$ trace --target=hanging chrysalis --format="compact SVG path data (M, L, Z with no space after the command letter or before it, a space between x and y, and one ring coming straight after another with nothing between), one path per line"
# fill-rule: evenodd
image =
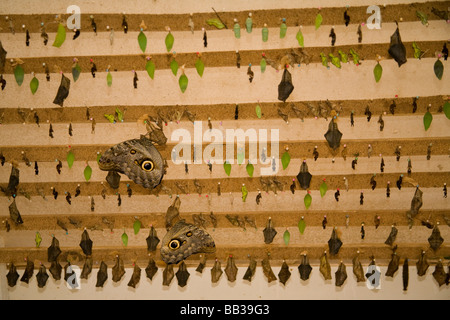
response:
M286 18L284 18L283 17L282 22L280 26L280 39L281 39L285 38L287 31Z
M267 42L268 40L269 32L266 22L263 26L262 31L262 40L263 42Z
M242 193L242 201L245 202L248 195L248 191L245 185L246 184L243 184L241 189Z
M309 260L306 254L303 254L302 257L301 263L298 267L298 268L300 275L301 280L305 281L309 279L312 269L311 264L310 266Z
M62 253L61 252L59 245L59 241L53 236L51 245L48 249L47 251L48 255L48 262L52 262L57 261L58 256Z
M335 286L340 287L343 285L347 278L347 276L346 267L342 261L341 262L338 268L338 269L335 273Z
M241 30L240 26L237 20L238 19L234 19L234 24L233 29L235 37L235 38L240 39L241 35L240 29Z
M344 21L346 26L348 26L350 22L350 16L348 14L348 8L346 8L346 10L344 12Z
M98 271L97 276L96 286L97 288L102 287L108 278L107 267L106 263L103 260L100 265L100 267Z
M227 265L225 269L225 273L227 276L228 281L232 282L236 281L236 277L237 275L238 269L235 263L234 259L232 255L229 255L228 259L227 260Z
M146 58L147 62L145 68L150 78L153 80L154 78L155 71L156 67L150 56L149 56Z
M320 12L320 10L319 8L319 12L316 16L315 21L315 30L317 30L321 25L323 21L323 18Z
M290 72L288 71L286 66L284 66L284 69L282 79L278 86L278 100L285 102L293 91L294 87L292 83L292 77Z
M332 233L330 240L329 238L328 244L331 255L337 255L342 245L342 241L339 238L337 232L337 227L334 227Z
M138 42L140 49L144 54L147 46L147 38L143 31L145 30L142 28L141 27L140 32L138 35Z
M251 256L250 259L249 265L244 275L243 279L246 280L251 281L256 271L256 267L257 263Z
M335 150L339 148L341 139L343 134L339 131L336 119L332 118L330 122L328 127L328 131L326 132L324 136L328 143L329 147Z
M283 235L283 237L285 245L288 245L290 240L290 231L289 233L288 229L286 229Z
M39 232L36 232L35 239L36 248L39 248L42 240L42 238Z
M180 68L182 72L182 73L179 79L179 86L181 90L182 94L183 93L186 91L188 84L188 79L186 75L185 76L184 65Z
M179 265L178 270L175 275L176 275L177 280L180 287L185 287L189 278L190 274L187 270L186 264L183 260Z
M46 284L49 277L49 276L47 273L45 266L42 263L36 276L37 281L39 289L40 288L44 288Z
M390 246L392 246L395 241L395 240L397 236L398 230L395 226L396 225L392 225L391 231L385 243L386 244Z
M15 223L17 225L23 224L23 221L19 211L16 204L15 197L13 194L13 202L9 205L9 209L10 217Z
M58 261L53 261L52 263L51 261L51 265L49 269L49 270L51 274L54 279L54 280L58 281L61 279L62 267L59 263Z
M331 267L328 261L328 257L327 256L326 251L325 251L320 258L320 263L319 270L325 280L330 280L332 279L331 274Z
M179 68L179 65L177 61L176 60L176 52L173 52L172 55L172 59L170 63L170 69L171 69L173 74L175 75L173 76L176 76Z
M423 204L422 198L423 192L420 190L418 185L417 185L415 193L411 202L411 207L409 211L408 211L406 215L408 219L410 228L412 227L413 222L413 218L415 218Z
M306 209L310 209L309 208L311 205L312 201L312 197L309 190L308 190L304 198L304 204Z
M390 46L388 52L394 59L397 62L399 67L403 64L407 62L406 53L406 49L401 40L400 34L399 31L398 23L396 22L397 26L396 31L391 36L390 42Z
M273 272L272 268L271 267L269 258L270 254L268 254L267 257L262 260L262 264L263 272L269 283L273 281L277 280L277 278Z
M27 264L23 274L20 280L20 281L28 284L34 273L34 262L27 258Z
M65 27L63 23L59 23L56 36L54 41L53 46L59 48L64 42L66 38L66 31Z
M87 229L86 228L82 234L82 237L79 245L80 245L81 248L83 252L86 256L90 256L92 255L92 251L93 241L91 240L87 231Z
M283 170L287 170L286 169L290 163L291 157L288 151L290 150L288 149L290 148L286 147L281 159L282 164L283 168Z
M299 174L297 176L297 180L298 180L301 187L301 188L305 189L309 189L312 176L310 173L309 173L307 164L305 159L302 163Z
M31 81L30 82L30 89L33 95L35 94L38 89L39 85L39 81L36 77L33 71L31 75L33 76L33 77Z
M135 261L134 266L132 276L127 284L129 287L136 288L136 286L139 282L141 277L141 269Z
M408 259L405 259L404 262L402 273L403 287L403 291L407 291L408 286L409 282L409 268Z
M252 32L253 22L251 16L252 18L252 13L249 13L248 17L247 18L245 23L246 27L246 29L247 33L251 33Z
M7 282L9 287L14 287L16 284L20 276L14 263L11 263L9 269L7 276L6 274Z
M151 281L153 278L153 277L156 273L158 269L158 268L156 265L156 263L153 258L150 258L147 266L145 270L147 278L148 277Z
M200 260L199 264L196 269L196 272L202 273L206 265L206 259L207 261L206 255L200 255L201 260Z
M265 53L262 53L262 58L260 62L260 65L261 73L264 73L266 69L267 63L265 55Z
M107 70L106 68L107 75L106 80L107 82L107 86L110 87L112 86L112 80L113 82L112 76L110 72L110 66L108 66Z
M358 251L356 256L352 259L353 269L353 273L356 277L357 278L357 282L364 282L366 281L362 265L359 260L359 251Z
M267 244L269 244L273 242L273 240L277 233L277 231L273 228L272 223L271 217L269 217L266 227L263 231L264 237L264 242Z
M211 270L211 282L213 283L217 283L219 280L223 272L221 268L221 263L217 260L219 259L215 259L215 262L213 267Z
M419 276L423 276L426 275L427 270L429 266L427 259L425 255L425 251L422 251L421 255L416 264L418 277Z
M70 81L61 71L61 79L60 86L59 86L57 94L53 102L53 103L63 107L64 100L68 97L70 88Z
M397 254L396 251L397 247L396 245L393 249L393 253L392 253L390 262L389 262L387 270L385 274L386 277L393 277L395 273L399 268L399 264L400 258Z
M78 282L78 278L75 273L75 270L73 269L71 264L70 261L67 261L67 263L64 267L64 279L67 283L72 289L79 288L80 286L80 284Z
M286 285L286 283L289 279L291 275L291 272L289 271L289 267L286 262L287 261L283 261L283 263L280 270L278 274L279 281L284 285Z
M76 58L73 59L72 72L74 82L76 82L81 74L81 68L79 64L78 63L78 59Z
M157 233L155 228L151 225L149 233L149 235L146 239L148 251L149 252L155 251L157 246L160 241L161 240L157 237Z
M168 52L170 52L172 49L174 42L174 37L169 27L166 27L166 29L168 32L165 39L165 43L167 51Z
M432 233L428 239L428 241L432 250L436 252L440 247L444 241L444 240L441 236L441 234L437 224L436 224L433 229Z
M201 59L201 55L198 51L197 53L197 57L198 57L195 63L195 67L200 77L202 77L204 72L204 68L205 68L203 61Z
M112 269L112 278L113 282L117 282L121 280L121 279L125 273L125 270L123 260L117 255L115 260L115 264L113 268Z
M89 257L86 257L80 277L82 279L88 279L89 274L92 272L93 263L93 259L91 256L87 256Z
M439 259L435 267L435 269L433 273L432 272L433 277L437 282L439 286L440 287L446 283L447 275L444 270L443 265L441 259Z

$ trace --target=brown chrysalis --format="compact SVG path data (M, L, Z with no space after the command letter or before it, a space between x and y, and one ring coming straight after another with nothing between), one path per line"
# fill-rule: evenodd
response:
M6 277L7 277L8 286L13 287L15 286L20 276L17 271L17 269L14 264L15 263L11 263L10 266L9 271Z
M152 280L154 275L155 275L158 270L158 267L157 267L155 262L153 258L150 258L147 266L145 270L146 274L147 277L151 280Z
M128 283L128 286L134 288L136 288L136 286L139 282L141 277L141 269L136 262L135 264L134 262L134 267L133 272L131 278Z
M152 224L149 233L149 235L146 239L148 252L150 252L155 251L157 246L160 241L161 240L157 237L157 233L155 228L154 228Z
M174 277L173 264L167 264L166 267L163 272L163 286L169 286L171 282Z
M86 229L84 229L80 243L81 244L79 244L83 252L86 256L91 256L92 254L92 248L93 242L90 238L88 233Z
M115 260L116 260L115 264L112 269L112 278L113 282L117 282L120 281L125 273L124 264L122 259L118 256L117 255Z
M263 272L267 279L269 283L273 281L277 280L277 279L271 267L269 257L268 255L266 258L262 260L262 264Z
M232 255L229 255L228 259L227 260L227 265L225 269L225 273L227 276L228 281L232 282L236 281L236 277L238 270L238 269L235 263L234 259Z
M107 266L105 262L103 260L100 265L100 267L97 274L97 279L96 286L97 288L102 287L108 278L107 270Z
M337 228L335 227L332 232L331 238L329 239L328 244L331 255L337 255L342 245L342 241L339 238L337 234Z
M319 269L325 280L330 280L332 279L331 274L331 267L329 263L326 251L325 251L320 258L320 265Z
M221 268L221 264L218 259L215 259L215 262L213 267L211 270L211 279L212 283L217 283L219 280L223 272Z
M309 279L312 268L309 262L309 260L306 254L303 254L302 259L302 261L298 268L300 275L301 280L305 281Z
M252 279L254 275L256 270L257 263L251 256L250 259L249 265L244 275L243 279L251 282Z
M429 266L427 259L425 255L425 251L422 251L421 255L416 264L417 270L417 274L420 276L424 276Z
M278 274L279 281L280 281L284 286L290 277L291 275L291 273L287 264L284 260L280 270Z
M275 236L276 236L277 232L273 227L271 218L269 217L266 227L263 231L264 238L264 242L267 244L268 244L272 243Z
M48 249L48 262L51 262L56 261L61 252L59 245L59 241L53 236L51 245Z
M45 287L46 284L49 277L49 276L47 273L45 266L42 263L36 276L39 289Z
M185 287L189 278L190 274L187 270L187 267L184 261L182 261L179 265L178 270L176 273L176 277L178 281L178 285L181 287Z
M343 262L341 262L335 274L335 286L340 287L342 286L347 278L346 266L345 266Z

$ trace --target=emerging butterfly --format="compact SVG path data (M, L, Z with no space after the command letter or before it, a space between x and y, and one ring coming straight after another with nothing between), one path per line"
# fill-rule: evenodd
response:
M160 251L162 260L167 264L175 264L185 259L194 254L201 253L214 253L216 250L215 243L211 236L208 233L192 224L186 223L185 220L180 220L167 232L162 241L162 245Z
M100 169L104 171L117 172L127 175L132 180L136 183L150 189L154 188L160 184L165 173L164 160L159 152L148 138L141 136L140 139L133 139L122 142L112 147L102 154L98 162Z

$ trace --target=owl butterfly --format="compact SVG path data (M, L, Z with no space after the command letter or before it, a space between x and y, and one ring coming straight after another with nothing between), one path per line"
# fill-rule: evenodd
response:
M167 232L162 241L161 251L161 259L167 264L175 264L187 258L193 254L202 253L214 253L216 250L214 241L208 233L191 224L187 223L183 220L180 220Z
M105 152L98 161L100 169L104 171L117 172L127 175L134 182L147 188L152 189L159 185L164 175L164 162L162 156L149 139L141 135L140 139L133 139L122 142L112 147Z

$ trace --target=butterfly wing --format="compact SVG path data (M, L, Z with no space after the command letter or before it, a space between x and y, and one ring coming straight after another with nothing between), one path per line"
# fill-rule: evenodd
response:
M168 264L175 264L185 259L194 254L201 253L213 253L216 249L214 241L210 235L205 231L191 224L187 223L183 220L180 220L167 232L162 241L162 245L160 251L162 260Z

